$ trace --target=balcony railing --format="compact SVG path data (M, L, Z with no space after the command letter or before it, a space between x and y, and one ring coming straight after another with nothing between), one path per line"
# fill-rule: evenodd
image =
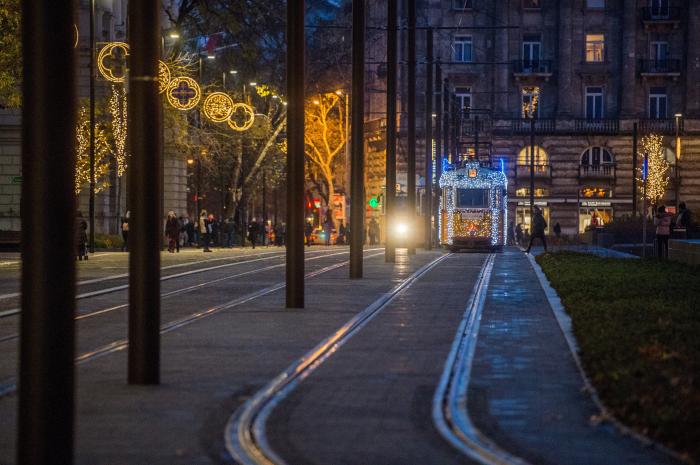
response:
M575 119L574 128L577 133L594 134L617 134L619 131L619 120L615 119Z
M556 132L556 119L544 119L536 118L533 120L527 118L511 119L511 129L513 133L524 134L531 132L531 120L534 121L534 132L537 134L550 134Z
M462 120L462 131L463 135L468 136L473 136L477 130L480 134L488 132L491 130L492 123L490 119L480 118L477 125L477 119L466 119Z
M643 133L656 133L670 135L676 134L676 122L675 118L666 118L664 119L639 119L639 130ZM681 117L678 122L679 128L679 132L682 133L684 126L683 120Z
M547 164L534 164L534 177L542 179L543 178L551 178L551 166ZM516 167L516 177L521 178L529 178L530 174L530 164L517 164Z
M681 60L677 59L663 59L659 60L651 59L642 59L640 62L640 73L643 75L680 75L681 71Z
M590 165L579 165L579 178L586 178L611 179L615 177L615 163L604 163L606 164Z
M681 18L682 9L677 7L663 6L652 7L646 7L642 8L642 19L646 22L679 22Z
M521 60L523 59L513 61L513 73L517 75L552 75L552 60L543 60L539 59Z

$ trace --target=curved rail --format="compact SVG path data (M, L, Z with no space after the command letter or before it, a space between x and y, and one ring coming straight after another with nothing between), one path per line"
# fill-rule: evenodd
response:
M478 277L446 362L439 384L433 399L433 420L441 435L456 448L473 460L485 465L527 465L526 461L510 454L499 447L472 424L467 408L467 392L480 322L494 261L494 255L490 253Z
M265 423L275 406L286 397L304 379L314 371L338 349L369 322L400 294L411 286L438 264L450 255L441 256L422 267L356 315L330 336L324 340L281 373L260 390L231 416L227 424L225 434L226 447L230 455L240 463L245 465L276 464L285 464L284 460L274 452L266 438L265 431Z

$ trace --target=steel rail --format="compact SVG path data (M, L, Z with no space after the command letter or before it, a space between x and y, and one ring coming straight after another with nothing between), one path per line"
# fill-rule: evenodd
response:
M250 260L237 261L215 266L196 269L164 276L160 278L161 282L204 272L235 266L280 258L284 258L284 253L275 253L275 255L258 258ZM112 287L84 293L76 295L77 300L99 296L124 290L129 288L129 284L125 284ZM128 277L128 274L120 274L94 280L85 281L83 284L100 282L100 280L104 281L121 278ZM15 308L0 312L0 319L18 315L20 312L20 308ZM313 251L309 253L321 253L326 251Z
M478 277L467 305L433 399L432 417L437 429L448 442L471 459L485 465L528 465L526 461L503 450L475 427L470 418L467 408L467 394L480 323L495 256L491 253L487 258Z
M267 419L276 406L302 381L312 373L335 352L385 308L396 298L451 254L447 254L439 257L425 265L384 294L348 321L334 333L325 339L269 382L231 416L227 424L224 437L227 451L235 460L244 465L256 465L285 464L284 459L275 453L266 439L265 426Z
M161 293L161 298L166 298L187 293L225 281L236 278L271 270L285 266L284 262L279 264L269 266L222 277L202 283L197 284L167 292ZM78 321L87 318L104 314L129 307L127 303L103 308L77 315L74 320ZM304 259L306 261L311 261L341 255L348 254L348 251L341 252L329 253ZM14 334L0 337L0 343L16 339L19 337L19 334ZM368 249L368 251L378 250L380 249Z
M213 306L161 325L160 334L165 334L205 318L229 309L237 307L256 299L273 293L286 287L285 281L273 285L232 300L223 304ZM75 358L75 364L81 365L96 359L128 348L128 340L120 339L104 345L96 349L81 354ZM309 279L345 266L349 264L349 259L306 274L303 278ZM11 378L0 384L0 399L17 391L16 379ZM383 251L363 257L367 259L383 255ZM368 252L382 249L367 249Z

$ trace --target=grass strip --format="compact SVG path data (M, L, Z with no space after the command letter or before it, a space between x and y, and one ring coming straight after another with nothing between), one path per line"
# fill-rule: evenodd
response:
M684 454L693 461L700 462L700 270L679 263L615 258L603 258L588 254L569 252L539 255L537 259L572 319L573 329L581 351L580 355L584 368L605 404L617 418L630 427Z

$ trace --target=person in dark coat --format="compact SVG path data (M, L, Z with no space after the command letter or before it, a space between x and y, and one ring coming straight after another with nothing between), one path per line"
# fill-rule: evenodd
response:
M181 226L179 221L177 217L173 211L170 211L168 214L165 227L165 234L168 239L168 250L170 253L179 252L179 239Z
M87 233L87 223L83 217L82 213L78 210L76 218L76 238L77 256L79 260L88 260L87 247L87 240L88 242Z
M532 221L532 231L528 247L525 253L529 253L535 238L539 238L542 242L545 252L547 251L547 246L545 236L545 230L547 226L546 220L545 220L541 210L539 207L535 206Z
M681 202L674 222L674 234L677 233L678 237L685 238L691 238L693 234L692 212L687 208L685 202Z
M121 251L123 252L128 251L128 241L129 229L130 211L127 211L121 221L121 232L123 240Z
M304 232L306 241L306 245L310 247L312 243L312 240L313 226L311 222L306 222Z
M258 224L255 218L254 217L250 224L249 222L248 229L248 239L251 243L252 244L252 248L255 249L257 240L257 238L260 229Z

